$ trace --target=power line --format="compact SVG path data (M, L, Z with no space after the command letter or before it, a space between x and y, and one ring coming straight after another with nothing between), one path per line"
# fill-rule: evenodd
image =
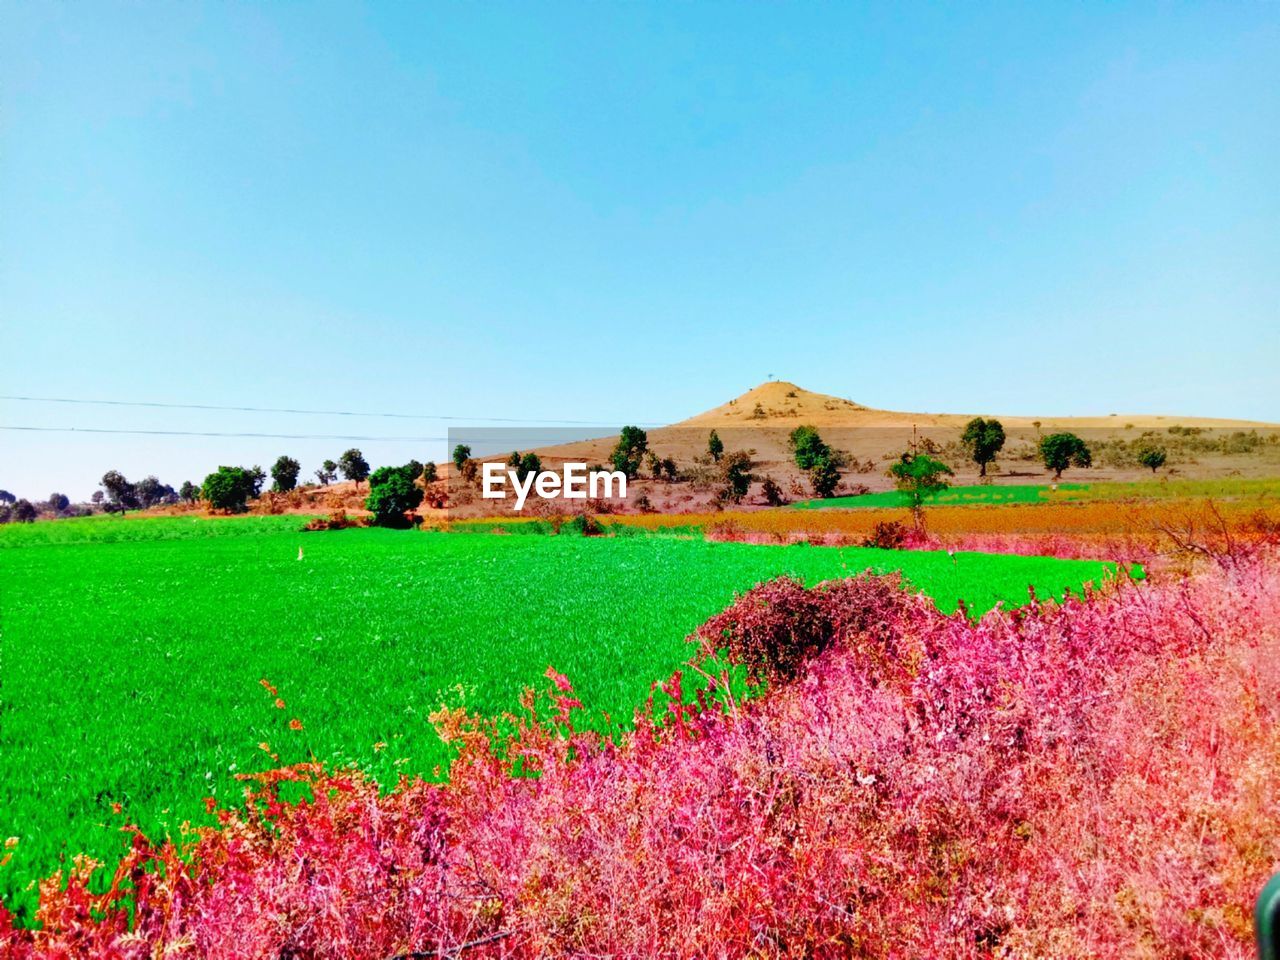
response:
M39 403L134 407L195 410L354 417L471 422L477 421L531 424L563 424L589 426L615 426L604 422L564 419L534 419L478 416L470 417L443 415L308 409L178 403L153 401L135 401L5 395L0 395L0 400Z
M490 443L527 443L531 437L487 437L475 438L460 436L370 436L323 434L299 434L248 432L229 432L127 429L14 425L0 425L0 430L32 432L48 432L159 436L179 436L213 438L240 438L380 442L437 442L464 441ZM592 438L553 441L565 443L578 442Z

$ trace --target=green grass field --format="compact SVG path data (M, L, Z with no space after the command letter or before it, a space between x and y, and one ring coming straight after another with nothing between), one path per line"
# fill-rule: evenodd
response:
M925 498L927 504L934 505L982 505L1047 502L1052 499L1078 499L1090 489L1087 485L1060 483L1056 492L1047 485L981 485L952 487L936 495ZM793 505L795 509L868 508L896 508L909 506L909 501L906 495L896 490L857 495L802 501Z
M1218 480L1173 480L1163 479L1123 483L1058 483L1056 492L1049 484L1017 485L976 485L952 487L926 500L929 506L1019 504L1072 501L1194 498L1239 499L1273 499L1280 496L1280 479L1270 478L1254 479L1226 478ZM801 501L791 505L795 509L905 508L910 503L903 493L893 490L858 495Z
M273 765L257 744L267 741L285 763L313 754L326 761L359 763L387 783L402 773L429 775L449 758L427 718L441 704L461 704L487 714L515 708L521 687L539 683L548 664L569 675L592 714L627 719L651 688L687 658L686 635L740 591L777 574L794 573L811 582L863 571L899 569L949 611L961 596L977 610L1026 600L1029 583L1044 597L1104 576L1105 564L963 553L954 564L945 554L708 542L670 537L471 536L365 529L303 534L297 517L223 519L94 519L0 527L0 678L0 837L19 837L12 862L0 870L0 894L9 904L31 906L29 883L81 850L111 862L124 842L116 828L129 819L155 835L204 818L202 797L239 797L235 774ZM262 677L276 684L288 707L278 710L260 685ZM293 716L305 724L301 733L287 728Z

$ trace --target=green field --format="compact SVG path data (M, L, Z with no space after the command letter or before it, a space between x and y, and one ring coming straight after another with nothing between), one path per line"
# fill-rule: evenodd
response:
M1273 500L1280 496L1280 478L1245 479L1232 477L1213 480L1154 479L1136 482L1075 483L1059 482L1056 491L1048 484L989 484L952 487L936 495L924 498L927 505L958 505L1026 504L1068 501L1197 498ZM792 509L906 508L910 502L904 493L892 490L858 495L799 501L792 505Z
M1050 500L1079 499L1090 489L1087 485L1060 483L1056 492L1047 485L981 485L952 487L935 495L925 497L925 503L932 505L981 505L1046 502ZM802 501L794 504L794 509L867 508L896 508L909 506L909 498L900 491L892 490L858 495Z
M265 740L286 762L306 757L360 764L388 783L401 773L430 774L449 757L427 718L443 702L490 714L515 707L521 687L539 683L548 664L569 675L590 711L627 719L657 681L687 659L684 637L741 590L786 571L812 582L862 571L899 569L949 611L961 596L979 612L999 601L1023 603L1031 583L1043 597L1103 576L1105 564L963 553L954 563L945 554L707 542L683 538L460 535L363 529L302 534L298 517L223 520L97 518L0 527L0 677L0 837L19 837L11 864L0 869L0 894L8 903L30 905L29 882L78 850L111 860L124 841L115 828L127 818L156 834L203 818L202 797L239 797L234 773L264 769L272 762L256 745ZM288 708L279 710L258 683L262 677L277 685ZM288 730L293 716L304 721L303 732Z

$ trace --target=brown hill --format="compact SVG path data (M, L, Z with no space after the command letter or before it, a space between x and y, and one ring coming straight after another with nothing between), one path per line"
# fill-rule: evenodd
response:
M806 390L786 381L769 381L722 405L674 424L679 427L733 427L756 428L777 426L780 419L822 427L875 428L921 427L952 427L960 429L976 414L911 413L882 410L864 406L849 400ZM1280 425L1249 421L1142 414L1112 414L1092 417L997 415L1006 428L1033 428L1037 421L1044 432L1113 429L1125 425L1137 430L1164 429L1171 425L1208 429L1280 429Z
M715 429L728 450L753 450L753 473L772 476L796 497L807 491L807 481L792 461L787 437L797 425L817 426L826 442L847 455L850 465L843 471L845 491L889 489L885 471L888 463L910 447L933 449L956 470L955 484L975 483L979 472L958 442L964 426L975 414L915 413L876 409L846 399L808 391L790 382L771 380L722 405L673 424L648 430L650 448L660 457L673 457L683 470L704 476L712 471L697 461L705 459L709 432ZM1036 455L1036 443L1044 434L1067 431L1079 434L1099 452L1092 470L1072 470L1066 479L1093 482L1150 479L1152 474L1125 457L1119 441L1130 443L1154 431L1169 448L1169 465L1160 474L1197 479L1231 476L1274 476L1280 473L1280 442L1265 443L1236 454L1207 448L1238 432L1280 433L1280 425L1252 421L1146 414L1118 414L1088 417L996 415L1008 434L1005 448L991 472L993 482L1020 484L1048 482ZM633 485L663 511L704 507L712 489L704 482L670 484L646 482ZM540 449L539 455L549 467L570 459L605 465L616 440L616 435Z

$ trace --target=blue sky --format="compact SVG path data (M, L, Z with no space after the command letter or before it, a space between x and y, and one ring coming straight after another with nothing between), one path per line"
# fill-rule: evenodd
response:
M60 4L0 2L0 313L5 394L489 416L665 422L714 406L773 375L877 407L930 411L1061 414L1162 412L1280 420L1280 5L502 4ZM105 469L196 481L219 463L263 462L289 451L309 470L345 442L80 436L0 432L0 487L41 498L54 488L85 497ZM3 401L0 424L224 431L433 436L445 423L54 406ZM443 456L443 443L363 443L373 462Z

